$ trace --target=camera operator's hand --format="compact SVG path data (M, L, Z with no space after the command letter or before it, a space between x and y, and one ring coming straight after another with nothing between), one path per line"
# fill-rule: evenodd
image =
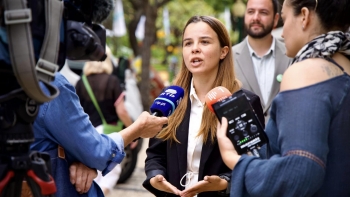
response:
M97 173L96 169L92 169L79 162L75 162L69 167L70 175L70 180L73 185L75 185L75 187L78 193L82 194L83 193L87 193L89 190L91 186L94 179L95 178L97 177Z
M157 117L152 115L147 112L144 111L133 124L119 132L122 137L124 141L124 147L139 137L145 138L149 138L153 137L162 129L163 125L164 125L168 123L168 118L166 117Z
M224 117L223 116L221 123L223 124L220 124L219 120L217 123L217 138L221 156L224 162L228 168L233 169L237 163L240 158L240 157L237 153L231 141L227 136L227 131L228 123L226 118Z

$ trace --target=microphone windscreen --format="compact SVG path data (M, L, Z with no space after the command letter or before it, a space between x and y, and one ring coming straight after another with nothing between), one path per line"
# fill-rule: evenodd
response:
M96 23L101 23L108 17L110 13L114 8L114 1L112 0L95 0L93 7L92 14L92 21Z
M161 117L167 117L171 115L175 110L181 101L184 95L184 90L182 87L178 86L169 86L164 89L163 90L160 95L156 98L150 108L151 113Z
M212 107L213 104L222 100L230 96L232 96L231 95L230 91L227 88L220 86L214 88L207 93L205 97L205 101L210 111L212 111L214 114L214 111Z

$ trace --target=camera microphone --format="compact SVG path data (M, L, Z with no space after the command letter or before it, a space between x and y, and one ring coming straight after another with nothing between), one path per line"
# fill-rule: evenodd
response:
M178 86L167 86L161 93L154 101L150 108L152 115L159 117L167 117L171 115L175 110L181 101L184 95L184 90L182 87Z
M92 21L95 23L102 23L109 15L112 10L113 10L114 6L114 1L112 0L95 0L93 5L92 14Z

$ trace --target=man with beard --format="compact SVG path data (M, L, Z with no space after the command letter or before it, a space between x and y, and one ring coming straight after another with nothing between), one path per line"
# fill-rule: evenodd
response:
M272 36L271 32L276 26L279 20L278 5L278 0L248 0L244 20L245 29L248 35L242 42L232 47L236 77L242 82L242 87L251 91L258 95L259 95L264 112L266 124L269 117L269 110L273 99L279 91L281 78L291 61L292 60L285 55L285 45Z

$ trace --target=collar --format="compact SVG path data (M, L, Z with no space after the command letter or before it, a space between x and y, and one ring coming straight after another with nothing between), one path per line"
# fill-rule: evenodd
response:
M268 54L272 53L273 57L275 57L275 39L273 36L272 43L269 50L268 50L264 56L268 55ZM248 40L248 36L246 39L246 40L249 51L250 56L253 58L254 57L256 57L261 58L257 55L256 55L255 51L253 49L250 45Z
M201 103L197 95L194 87L193 78L191 80L190 91L190 95L189 93L191 103L193 104L193 102L196 102L201 104Z

